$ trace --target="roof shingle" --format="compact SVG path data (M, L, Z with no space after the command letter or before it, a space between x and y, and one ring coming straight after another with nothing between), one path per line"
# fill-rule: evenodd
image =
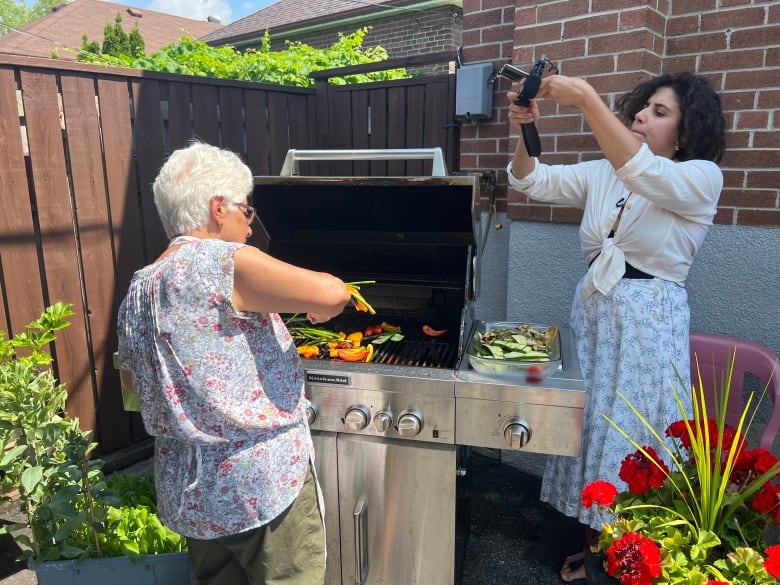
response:
M224 41L241 40L248 37L262 35L265 30L284 29L289 28L293 25L297 28L334 19L334 15L340 17L353 16L360 13L375 12L382 8L390 8L417 3L406 0L280 0L267 7L238 20L204 36L201 40L208 43Z
M117 13L121 16L123 29L129 33L137 23L139 31L144 40L146 53L151 54L182 37L185 32L197 38L224 27L221 23L195 20L102 0L75 0L68 4L61 5L54 11L26 25L17 32L10 32L0 37L0 53L23 55L49 58L55 50L60 59L74 60L82 42L82 35L87 35L88 40L102 43L105 25L114 25ZM132 13L142 15L136 18Z

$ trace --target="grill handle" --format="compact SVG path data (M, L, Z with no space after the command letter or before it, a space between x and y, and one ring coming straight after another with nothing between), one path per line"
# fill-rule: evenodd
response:
M448 175L442 149L438 147L431 148L407 149L345 149L311 150L289 149L279 176L299 176L299 161L346 161L369 160L408 160L431 159L433 163L431 176L438 177L444 177Z
M364 585L368 576L369 563L368 554L368 542L367 505L364 494L358 501L353 512L353 517L355 536L355 585Z

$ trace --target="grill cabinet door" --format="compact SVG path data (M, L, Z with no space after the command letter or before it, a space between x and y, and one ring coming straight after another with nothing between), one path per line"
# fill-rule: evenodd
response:
M455 549L456 446L416 443L355 435L339 434L337 438L341 527L342 581L344 585L362 584L369 585L403 584L408 585L451 585L454 581Z

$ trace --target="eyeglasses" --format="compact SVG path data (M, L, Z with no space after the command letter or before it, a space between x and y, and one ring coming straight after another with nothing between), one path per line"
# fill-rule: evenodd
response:
M246 219L248 224L252 223L256 217L256 212L255 208L247 204L241 203L235 204L241 211L244 215Z

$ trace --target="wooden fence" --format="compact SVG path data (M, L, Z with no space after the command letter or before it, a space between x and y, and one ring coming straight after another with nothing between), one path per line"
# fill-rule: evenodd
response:
M3 56L0 60L0 202L0 326L12 337L38 316L47 305L59 301L72 303L75 311L71 326L60 333L53 348L56 374L69 390L68 414L79 417L82 428L92 430L103 455L147 442L140 418L122 411L118 376L111 362L116 343L116 312L133 272L157 257L167 243L153 204L151 185L167 154L195 138L227 148L241 155L256 175L278 175L288 148L410 148L443 146L449 169L456 170L458 129L454 121L454 76L446 75L350 86L327 85L326 78L344 71L320 74L314 89L209 79L117 69L43 59ZM420 161L407 163L361 162L306 168L306 174L411 175L426 173ZM406 66L394 61L386 66Z

